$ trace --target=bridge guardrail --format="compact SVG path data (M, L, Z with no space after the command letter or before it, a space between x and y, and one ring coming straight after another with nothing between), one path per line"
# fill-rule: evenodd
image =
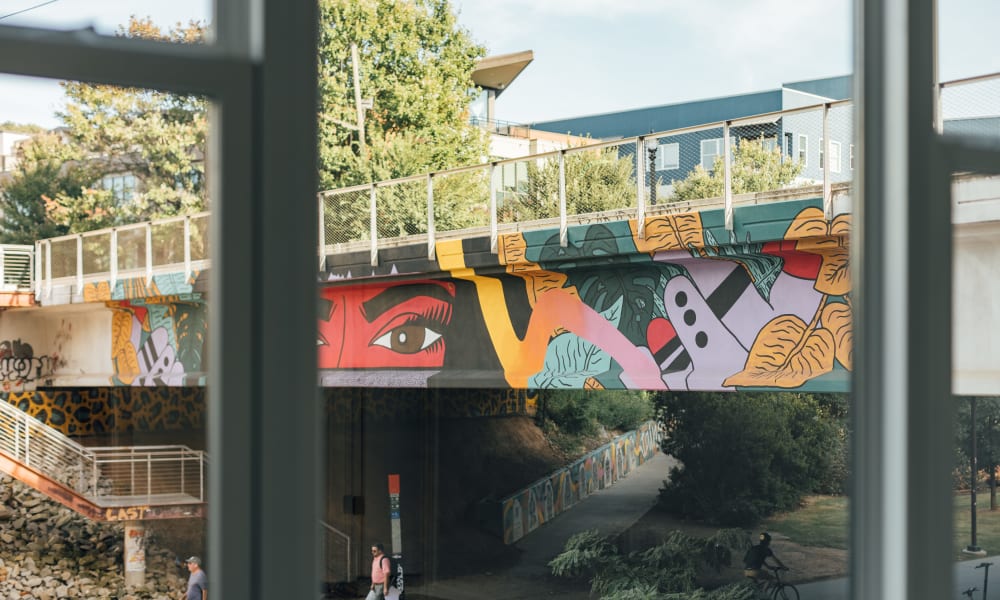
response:
M18 462L40 472L72 489L98 506L118 505L124 502L151 505L205 502L205 453L181 446L86 447L47 426L20 409L4 401L0 401L0 450Z
M325 255L367 249L375 266L380 248L426 240L428 258L434 259L437 238L488 234L495 253L500 231L559 227L563 245L569 222L582 216L611 211L637 221L639 237L644 236L645 217L669 206L724 209L727 229L733 227L733 210L761 152L774 154L785 175L769 181L754 181L751 190L774 193L775 202L785 198L785 192L820 186L827 218L832 217L834 197L852 184L855 161L851 100L822 103L618 140L610 140L521 157L327 191L318 193L320 269ZM145 275L148 281L158 269L182 265L186 275L208 263L208 213L193 215L37 241L35 247L33 284L37 298L51 291L53 281L74 284L78 294L86 280ZM945 134L1000 136L1000 73L940 83L936 128ZM698 184L674 205L677 185L701 168Z

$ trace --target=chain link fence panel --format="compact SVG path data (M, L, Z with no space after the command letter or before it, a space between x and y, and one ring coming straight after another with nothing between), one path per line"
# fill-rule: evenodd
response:
M1000 75L989 78L947 85L941 91L941 112L943 119L943 134L948 135L959 135L986 138L995 140L1000 139Z
M473 228L488 227L490 223L490 168L488 164L474 170L440 174L434 176L432 181L435 230L436 234Z
M370 240L370 189L356 189L347 191L335 191L325 192L320 195L320 200L322 207L323 238L320 242L324 247L356 241Z

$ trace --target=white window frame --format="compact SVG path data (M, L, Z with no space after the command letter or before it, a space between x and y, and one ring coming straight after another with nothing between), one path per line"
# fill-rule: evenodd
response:
M212 464L226 466L208 470L208 558L213 580L213 598L315 598L319 581L319 506L321 495L319 425L322 421L318 396L315 345L315 287L319 219L316 208L316 38L316 2L215 0L215 31L206 45L183 45L101 36L85 30L58 31L0 25L0 73L164 90L203 95L210 100L210 156L217 157L207 178L213 205L209 307L209 321L208 445ZM301 400L297 409L288 412L287 397ZM273 310L287 302L304 310Z
M804 168L808 167L808 136L804 134L799 134L797 140L798 144L797 151L797 155L798 161L801 165Z
M723 155L724 149L724 142L722 137L714 138L700 140L700 159L699 163L705 170L710 172L714 166L715 159L718 157ZM706 153L705 149L706 143L713 143L716 149L715 152L710 153ZM705 158L711 156L711 163L706 168L705 163Z
M830 162L830 171L833 173L840 173L842 169L842 146L840 142L832 140L829 142L830 148L830 154L829 158Z
M656 171L666 171L679 169L680 165L680 160L679 143L674 142L672 143L658 144L657 149L655 167ZM674 160L670 163L666 163L666 157L670 154L666 151L668 148L672 150Z

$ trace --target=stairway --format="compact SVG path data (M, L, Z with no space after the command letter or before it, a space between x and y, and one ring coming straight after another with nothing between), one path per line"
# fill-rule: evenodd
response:
M44 424L7 402L0 402L0 470L87 517L98 521L131 521L153 519L200 517L205 513L206 456L204 452L177 445L116 447L86 447Z

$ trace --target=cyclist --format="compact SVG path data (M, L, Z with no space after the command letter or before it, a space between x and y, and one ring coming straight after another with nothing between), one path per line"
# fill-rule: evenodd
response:
M774 559L773 560L779 568L786 568L784 564L776 557L770 547L771 537L767 532L762 532L759 536L759 543L750 547L747 551L744 557L744 575L752 580L757 584L773 579L773 575L763 570L768 558Z

